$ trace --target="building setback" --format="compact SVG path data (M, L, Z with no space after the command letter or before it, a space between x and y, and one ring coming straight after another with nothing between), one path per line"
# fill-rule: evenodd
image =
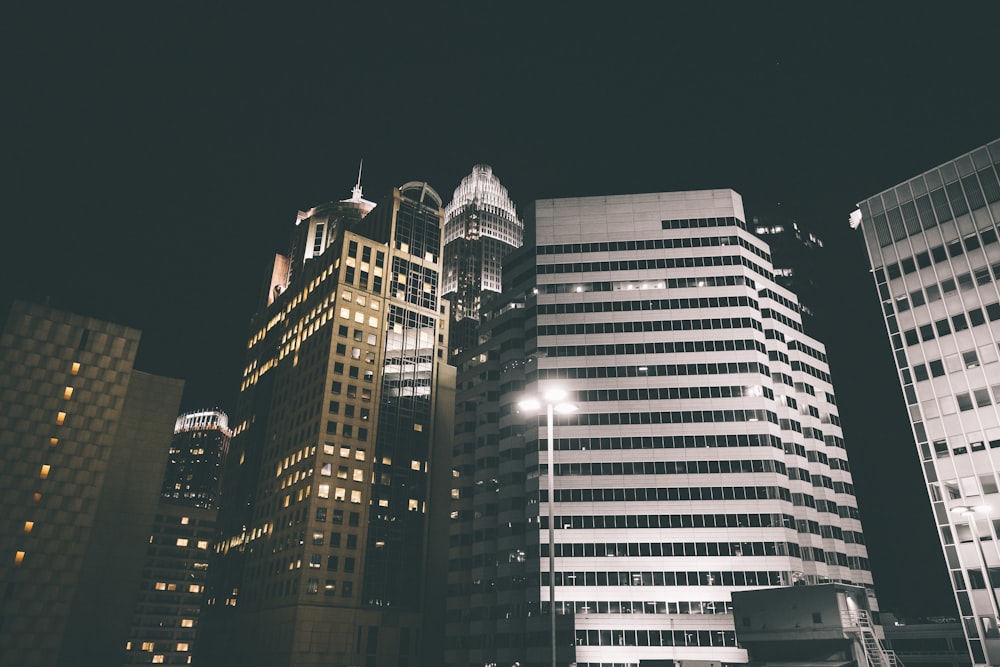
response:
M995 281L1000 278L1000 246L997 225L1000 220L1000 141L995 141L860 202L851 220L863 233L895 360L944 553L974 665L1000 664L1000 637L995 586L1000 585L1000 555L995 538L1000 538L996 448L1000 448L1000 368L997 343L1000 339L1000 292Z
M425 183L412 182L392 191L377 205L362 199L359 185L351 199L320 206L298 215L290 256L278 256L269 274L260 309L253 319L234 435L224 468L220 542L210 572L204 648L208 665L329 666L361 665L402 667L421 664L425 555L430 527L427 514L436 438L450 438L450 402L437 400L440 393L454 386L454 373L446 363L448 310L439 303L442 212L440 197Z
M201 410L182 414L176 420L160 497L148 543L139 594L126 647L125 667L152 664L189 664L196 649L200 612L204 599L210 549L215 539L219 482L222 461L230 440L227 414L218 410Z
M184 383L140 372L133 367L141 333L135 329L42 306L15 301L0 338L0 503L3 508L0 531L0 665L120 665L162 478L171 429Z
M747 588L829 582L864 586L877 609L830 373L822 344L803 334L796 296L776 283L767 245L747 230L741 197L730 189L537 201L526 214L526 246L504 261L504 291L483 316L482 345L459 358L449 552L446 665L550 665L546 418L518 410L521 399L560 386L578 411L556 416L554 522L558 663L585 667L638 666L642 660L711 660L743 665L747 653L736 645L730 593Z
M452 201L445 207L444 268L441 293L451 303L450 342L452 359L476 344L482 301L501 292L502 263L504 258L523 243L523 224L507 191L488 165L476 165L469 176L465 177L454 191Z

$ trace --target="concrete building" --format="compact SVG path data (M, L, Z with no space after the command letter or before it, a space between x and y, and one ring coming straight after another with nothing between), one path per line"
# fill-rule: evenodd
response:
M147 548L138 598L126 647L125 667L153 664L189 664L196 650L201 608L204 602L210 550L215 541L219 482L222 460L231 440L227 414L218 410L200 410L180 415L175 422L161 494Z
M746 652L737 646L730 595L739 589L837 581L863 587L871 597L872 582L830 374L822 344L803 333L796 297L776 282L767 245L747 230L741 197L730 189L537 201L526 213L526 245L505 260L503 292L485 312L480 346L459 358L449 560L446 665L551 665L551 601L554 594L557 663L585 667L632 666L659 660L746 662ZM546 416L525 413L519 402L560 387L577 411L555 417L550 434ZM555 483L550 497L550 464ZM551 434L554 456L547 454Z
M873 624L868 595L862 588L840 584L818 585L741 591L733 592L733 611L736 621L736 633L741 646L747 650L752 667L893 667L899 663L895 654L887 648L881 637L881 629Z
M488 165L476 165L469 176L465 177L454 192L452 200L445 208L444 273L442 283L442 295L451 305L450 339L451 343L450 359L454 359L464 350L476 345L482 300L502 291L502 261L512 251L523 244L523 224L507 191Z
M0 664L34 666L120 665L157 502L171 430L184 383L139 372L133 366L140 339L139 330L38 305L15 302L0 338L0 504L3 508L0 529Z
M438 648L421 643L429 539L428 506L437 442L450 440L454 371L446 363L448 311L439 299L443 215L440 197L426 183L410 182L391 192L377 205L362 199L359 185L351 199L320 206L298 215L290 256L278 256L268 276L260 308L252 320L234 434L224 468L220 542L211 565L204 640L205 661L212 665L335 666L407 667L422 664L421 650Z
M862 229L915 441L945 556L974 664L1000 664L1000 637L996 588L1000 583L1000 501L995 449L1000 448L1000 368L997 343L1000 339L1000 294L996 281L1000 276L1000 246L997 225L1000 221L1000 141L994 141L862 201L851 218L852 225Z

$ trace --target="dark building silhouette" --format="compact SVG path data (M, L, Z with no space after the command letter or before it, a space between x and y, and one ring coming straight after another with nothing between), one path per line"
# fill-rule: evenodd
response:
M15 301L0 338L0 497L3 509L0 530L0 664L32 666L120 665L157 503L171 431L184 383L140 372L133 367L141 332L124 326L47 307Z
M175 423L160 499L149 539L138 598L127 643L124 665L128 667L151 664L181 665L189 663L196 650L201 611L204 602L210 550L215 541L219 479L222 461L230 440L227 415L219 410L202 410L180 414Z
M815 318L823 314L819 311L823 298L823 286L830 274L827 256L822 239L790 216L782 215L754 215L748 227L770 246L774 271L774 281L797 295L804 328L815 334Z

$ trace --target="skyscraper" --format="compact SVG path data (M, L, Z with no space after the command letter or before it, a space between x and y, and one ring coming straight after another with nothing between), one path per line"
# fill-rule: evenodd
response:
M362 199L359 186L351 199L318 207L298 215L290 257L278 255L268 278L260 309L253 319L234 435L224 468L220 542L211 571L206 633L215 637L205 644L211 664L270 665L419 665L429 485L436 443L451 438L450 403L437 397L455 383L453 370L445 364L447 308L439 304L442 210L440 197L425 183L410 182L394 190L377 205Z
M873 588L830 373L822 344L803 333L796 296L776 283L768 247L747 229L741 197L730 189L537 201L526 215L527 244L504 262L504 293L484 312L483 342L459 369L449 557L447 665L550 665L550 581L554 588L558 663L582 666L638 665L643 660L712 660L741 665L747 654L736 646L730 594L738 589L833 581ZM543 416L519 409L522 399L560 388L577 411L556 416L551 435ZM548 466L554 465L554 517L549 512ZM552 435L554 460L545 451ZM547 547L551 525L556 548Z
M1000 292L995 281L1000 278L1000 249L997 226L1000 221L1000 141L992 142L860 202L851 222L862 229L914 435L955 596L975 665L1000 664L1000 638L996 586L1000 585L1000 500L995 449L1000 448L1000 368L997 343L1000 339Z
M475 346L482 300L501 291L501 271L503 258L523 243L523 222L519 217L506 189L494 174L490 166L481 164L473 167L472 173L464 178L454 192L452 200L445 208L444 268L442 294L451 304L450 342L451 348L450 358L454 360L461 351Z
M196 649L201 607L203 606L210 550L215 538L220 468L230 437L227 415L219 410L200 410L179 415L176 420L159 502L148 542L139 593L126 646L125 667L153 664L188 664Z
M813 320L819 311L822 297L820 286L830 274L822 239L798 223L794 218L784 215L754 215L749 228L770 246L774 268L775 281L796 295L805 328L811 333L815 333Z
M139 330L38 305L15 302L0 337L0 495L4 515L0 521L0 665L120 665L165 463L165 456L184 383L136 371L133 365L140 339Z

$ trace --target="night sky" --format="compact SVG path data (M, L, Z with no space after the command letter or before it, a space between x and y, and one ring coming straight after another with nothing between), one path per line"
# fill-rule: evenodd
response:
M783 212L810 226L827 242L831 263L824 329L881 606L913 614L953 614L954 607L878 305L858 234L848 229L847 217L857 201L1000 136L997 33L1000 5L985 2L946 6L912 2L894 7L808 3L715 3L698 10L667 3L655 11L624 3L553 3L546 9L513 3L465 3L431 9L421 3L336 5L324 13L137 2L114 10L93 5L6 8L0 30L3 63L2 222L0 318L17 297L132 325L143 330L139 368L187 380L182 408L234 407L247 327L267 265L275 252L285 252L297 210L349 196L363 158L365 197L375 200L407 180L426 180L446 199L475 162L489 163L520 207L537 198L729 187L742 193L748 214Z

